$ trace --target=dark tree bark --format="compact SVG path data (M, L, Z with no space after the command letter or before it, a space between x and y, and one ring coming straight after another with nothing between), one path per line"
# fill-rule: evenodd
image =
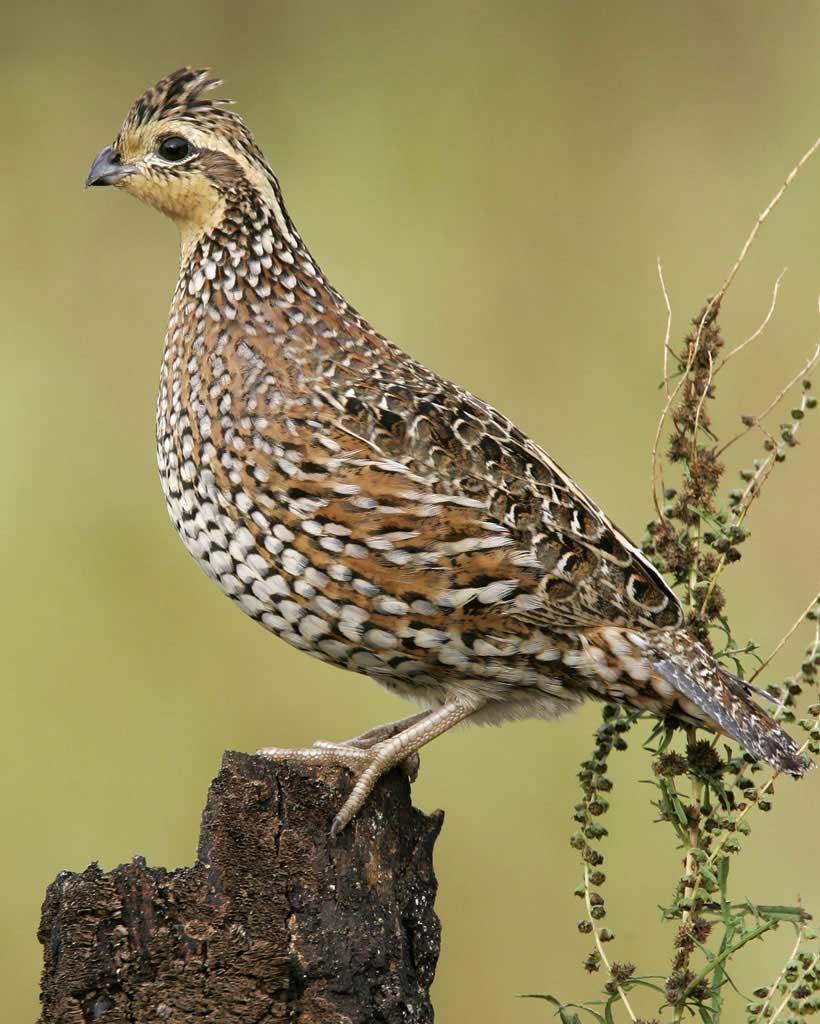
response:
M148 867L140 857L105 874L94 864L81 873L61 873L48 888L38 935L44 950L40 1024L187 1024L200 1021L212 1024L412 1024L434 1021L429 995L439 951L440 925L433 909L436 885L431 852L442 823L441 811L427 817L411 806L408 780L397 771L383 779L359 816L334 840L329 837L330 824L350 786L349 775L273 763L262 758L229 752L212 784L203 816L197 863L174 871Z

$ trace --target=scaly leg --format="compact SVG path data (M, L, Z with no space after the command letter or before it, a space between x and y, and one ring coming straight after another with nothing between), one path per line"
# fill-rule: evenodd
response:
M343 829L363 806L380 776L416 753L422 746L469 717L486 702L481 698L458 698L438 709L412 716L408 720L372 730L358 739L366 741L383 729L389 730L386 738L376 739L373 745L365 748L341 744L294 750L279 748L265 748L258 750L257 754L277 760L294 760L306 765L329 766L341 765L352 770L357 776L353 789L331 825L331 835L335 836ZM394 730L399 726L405 726L399 731Z
M339 747L354 747L360 749L371 749L376 743L394 736L406 728L427 717L432 712L428 709L421 712L408 716L403 719L372 728L358 736L342 741L332 741L318 740L313 742L312 746L329 750ZM400 767L411 783L417 779L420 763L419 754L415 752L407 757L402 763Z
M393 722L375 727L355 737L342 741L331 741L317 740L312 746L330 749L340 746L368 749L380 741L394 736L432 714L431 709L427 709Z

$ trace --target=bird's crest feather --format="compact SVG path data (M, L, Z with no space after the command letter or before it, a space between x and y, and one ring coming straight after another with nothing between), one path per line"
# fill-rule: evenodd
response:
M217 115L227 116L223 108L233 101L212 98L204 95L221 86L222 80L210 77L210 69L183 67L165 76L141 95L133 104L124 122L123 129L134 129L155 121L174 119L188 120Z

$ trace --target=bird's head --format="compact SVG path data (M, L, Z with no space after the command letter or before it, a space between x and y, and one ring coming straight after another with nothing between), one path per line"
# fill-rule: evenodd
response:
M282 205L277 180L240 116L225 108L228 101L211 99L207 94L221 82L210 78L207 70L186 67L167 75L134 102L112 144L104 148L95 159L86 179L86 186L114 185L157 208L177 223L182 237L183 250L223 222L229 202L245 198L254 206L266 206L286 235L292 228Z

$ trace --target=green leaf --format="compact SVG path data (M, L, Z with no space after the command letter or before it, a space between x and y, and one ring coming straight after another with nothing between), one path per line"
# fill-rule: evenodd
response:
M716 534L723 535L726 525L717 518L715 513L711 512L700 506L693 504L689 506L689 509L699 516L698 517L712 527Z
M811 919L811 915L806 912L803 908L799 907L775 905L755 905L755 910L758 915L765 920L772 921L784 921L801 924Z
M699 867L699 871L702 877L706 879L717 887L721 886L718 878L713 871L704 864L700 864Z
M654 977L664 981L666 976L656 975L657 976L639 977L633 977L629 979L629 987L642 986L653 990L664 996L665 996L665 989L659 985L655 984L647 979L650 977Z
M679 823L685 828L689 828L689 821L682 804L676 791L674 794L670 794L671 803Z

